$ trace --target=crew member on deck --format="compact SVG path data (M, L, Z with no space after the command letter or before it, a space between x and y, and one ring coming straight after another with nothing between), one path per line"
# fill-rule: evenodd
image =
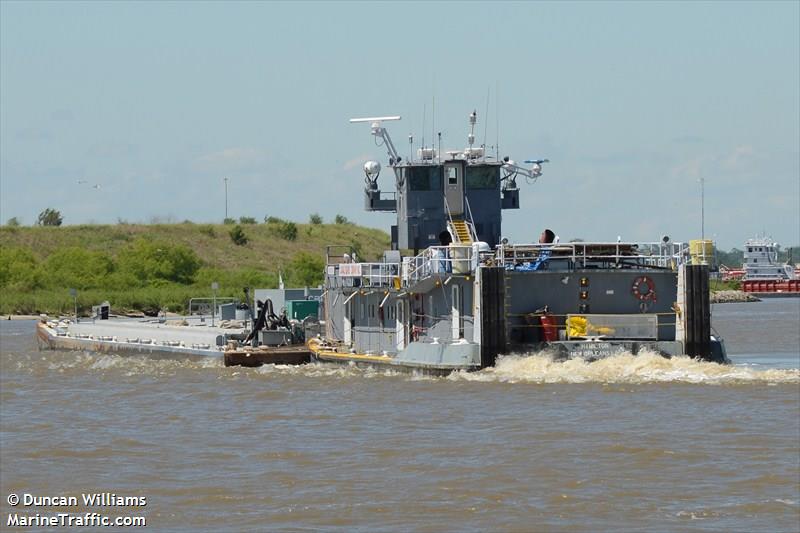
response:
M451 265L449 261L449 254L447 248L440 248L438 249L433 249L434 257L435 261L433 267L435 272L441 273L446 272L451 272ZM452 244L452 237L449 231L445 230L439 233L439 238L441 247L446 247Z
M544 247L540 249L538 256L535 261L529 264L529 269L534 271L547 269L547 265L552 253L552 248L548 247ZM553 231L549 229L545 229L540 236L539 241L540 244L558 244L559 237L555 235Z
M541 244L546 244L553 243L556 237L553 231L549 229L545 229L541 234L538 242Z
M449 246L452 242L453 240L451 235L449 231L445 230L439 233L440 246Z

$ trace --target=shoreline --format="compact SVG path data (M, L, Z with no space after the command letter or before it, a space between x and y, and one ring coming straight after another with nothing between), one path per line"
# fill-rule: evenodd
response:
M735 290L722 290L720 291L714 291L710 292L710 304L758 302L763 299L753 294ZM4 321L12 321L39 320L42 315L18 314L6 314L0 315ZM142 313L131 312L120 315L120 316L144 318L146 316ZM183 315L176 313L169 312L165 315L169 319L181 318ZM780 296L796 296L793 294L770 294L766 295L758 295L763 297Z
M759 302L761 299L753 295L753 294L738 290L723 290L719 291L711 292L710 297L710 304L727 303Z

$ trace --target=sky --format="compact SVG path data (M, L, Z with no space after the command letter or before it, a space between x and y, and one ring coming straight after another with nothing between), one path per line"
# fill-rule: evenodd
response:
M305 223L313 212L330 221L339 213L356 223L388 230L394 216L363 211L363 162L374 158L387 167L386 152L375 146L367 124L349 124L351 116L401 115L402 121L385 124L402 156L409 152L408 135L414 135L415 148L442 131L442 150L466 147L469 113L478 110L477 140L516 160L550 158L543 175L535 184L521 184L520 209L503 211L503 234L513 242L535 242L544 227L552 228L562 239L656 241L666 235L679 242L704 236L716 240L720 249L741 248L746 239L765 233L785 246L800 246L800 2L351 2L171 2L1 2L0 7L0 223L14 217L29 226L46 207L59 209L66 224L169 221L222 222L226 208L231 218L277 216ZM378 185L392 191L393 181L385 170Z

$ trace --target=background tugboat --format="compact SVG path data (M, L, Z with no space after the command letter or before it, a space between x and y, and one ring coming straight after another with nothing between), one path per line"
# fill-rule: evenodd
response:
M800 283L794 267L790 264L781 264L778 260L779 245L770 238L761 237L754 239L750 239L745 243L742 285L742 291L750 293L757 293L764 296L775 295L800 295Z

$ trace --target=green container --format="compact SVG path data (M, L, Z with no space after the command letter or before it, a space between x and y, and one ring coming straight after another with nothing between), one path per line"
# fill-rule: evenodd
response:
M319 302L311 300L295 300L293 301L287 301L286 304L287 316L291 319L302 320L309 316L318 316L319 306Z

